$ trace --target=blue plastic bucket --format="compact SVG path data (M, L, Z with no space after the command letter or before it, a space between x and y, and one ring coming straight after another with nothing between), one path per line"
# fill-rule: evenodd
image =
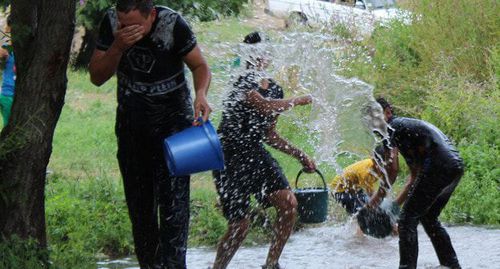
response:
M191 127L164 139L164 153L168 169L171 176L182 176L204 171L213 170L224 170L224 164L222 148L217 134L209 120L201 125Z

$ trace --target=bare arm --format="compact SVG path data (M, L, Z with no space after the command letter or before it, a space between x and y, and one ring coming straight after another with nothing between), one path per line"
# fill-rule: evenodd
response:
M407 198L409 191L414 183L417 175L420 170L420 168L415 166L410 166L410 170L411 172L403 189L404 190L401 190L397 197L395 201L400 205L402 205L405 201Z
M209 115L212 110L211 109L206 98L211 79L211 73L207 64L203 56L199 47L195 46L183 59L191 71L193 76L194 85L196 97L194 102L195 120L199 117L201 112L204 121L208 120Z
M286 99L266 99L259 93L255 90L251 90L247 95L247 101L251 106L255 108L261 113L266 115L270 115L274 113L280 113L290 109L297 105L306 105L312 103L312 97L308 95L309 96L303 96L294 98Z
M270 128L266 137L266 143L272 147L284 153L296 158L303 166L306 170L311 172L315 170L316 166L314 162L303 152L294 146L284 139L276 132L275 128L277 116L276 116L275 120L271 128Z
M109 49L105 51L95 49L91 58L89 66L90 77L93 84L99 86L103 84L114 75L124 51L125 51L143 37L144 33L144 28L139 25L131 25L120 29L115 34L115 38Z
M90 61L89 68L90 78L92 83L97 86L101 86L103 84L112 77L115 73L123 53L115 48L111 47L107 51L103 51L96 49L94 51Z
M387 164L386 163L385 168L387 172L391 186L393 185L397 178L397 177L399 170L399 151L397 147L395 147L389 152L390 156L389 156Z
M387 191L394 183L397 178L397 176L399 169L399 165L398 150L395 146L390 152L390 156L386 159L388 160L384 168L386 170L389 182L389 187L387 183L382 181L379 188L375 194L371 195L371 199L367 206L373 207L377 207L381 202L383 198L387 195Z

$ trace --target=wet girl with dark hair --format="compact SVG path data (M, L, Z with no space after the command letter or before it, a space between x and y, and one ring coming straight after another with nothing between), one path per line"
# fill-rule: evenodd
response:
M224 110L219 128L225 161L225 170L221 172L214 172L215 182L222 206L224 215L228 221L228 230L219 242L216 259L214 263L214 269L226 268L235 253L246 236L250 225L249 212L251 194L265 207L272 206L277 210L277 219L274 227L275 233L264 268L279 268L278 260L286 242L292 231L295 221L297 202L287 180L278 163L265 148L264 143L298 159L307 171L314 171L316 165L306 154L292 145L278 134L275 128L279 114L296 106L310 104L312 100L311 96L284 99L284 94L282 89L274 80L259 76L260 72L267 67L268 61L264 55L252 55L251 59L247 61L246 72L240 76L233 85L233 89L229 94L224 102ZM262 42L263 38L260 33L255 32L245 36L244 43L252 45Z

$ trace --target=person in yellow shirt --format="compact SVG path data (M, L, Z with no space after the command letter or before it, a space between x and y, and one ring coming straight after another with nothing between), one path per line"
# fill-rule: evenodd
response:
M377 159L380 160L383 155L384 157L384 150L383 146L377 146L372 157L372 158L359 161L345 168L342 174L338 175L332 180L331 185L335 200L343 206L350 215L354 214L358 211L368 202L378 186L378 181L384 178L384 174L377 164Z

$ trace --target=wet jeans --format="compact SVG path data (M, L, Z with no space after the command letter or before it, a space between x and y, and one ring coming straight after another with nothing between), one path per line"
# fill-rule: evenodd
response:
M417 226L421 222L433 245L441 265L456 269L460 267L457 257L452 245L449 235L439 221L438 217L445 206L463 174L463 167L461 162L452 165L440 167L442 169L429 169L425 170L418 175L416 180L403 207L403 210L399 222L399 234L400 268L416 268L417 264L418 250Z
M123 179L126 199L131 220L136 253L141 269L181 269L186 268L186 256L189 218L189 176L181 177L169 177L166 165L163 155L162 138L190 126L189 121L166 124L164 128L160 127L142 126L133 125L133 129L127 124L127 120L119 117L116 130L118 141L118 160Z

